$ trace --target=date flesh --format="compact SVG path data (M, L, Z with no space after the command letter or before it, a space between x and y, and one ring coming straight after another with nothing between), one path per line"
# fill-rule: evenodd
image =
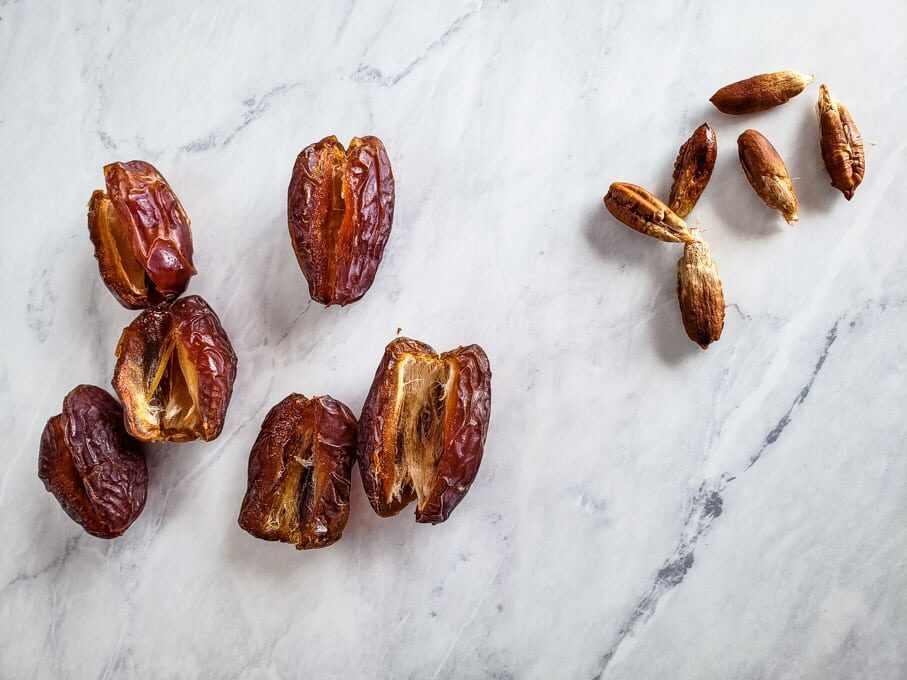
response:
M395 185L390 163L382 142L376 137L353 138L347 149L332 135L303 149L296 159L288 192L288 223L292 244L300 267L308 282L311 298L325 305L345 305L360 299L371 286L392 228L395 197Z
M250 453L247 490L239 516L239 525L250 534L262 539L290 543L301 549L326 547L340 539L349 514L351 472L356 450L356 419L345 405L328 396L309 399L299 394L291 394L272 408L263 422L260 433Z
M113 385L124 406L126 427L131 435L142 441L188 441L200 438L206 441L214 440L222 430L236 375L237 357L217 315L200 296L189 296L172 303L163 303L144 311L123 331L117 347Z
M165 178L150 163L135 160L123 163L113 163L104 167L106 190L94 191L89 202L88 221L89 234L94 247L102 280L117 300L126 308L139 309L174 299L184 292L190 279L196 272L193 263L193 246L189 219Z
M89 385L79 385L64 398L62 411L47 422L41 437L38 474L47 489L57 500L69 516L90 534L100 538L114 538L125 532L141 513L146 500L148 481L147 467L140 443L129 436L124 429L122 408L112 396L101 388Z
M488 358L480 346L472 345L438 355L429 345L406 338L397 338L387 346L364 406L358 429L358 463L366 493L375 512L383 517L394 516L416 499L416 521L435 524L445 521L470 488L480 465L490 417L490 394L491 372Z

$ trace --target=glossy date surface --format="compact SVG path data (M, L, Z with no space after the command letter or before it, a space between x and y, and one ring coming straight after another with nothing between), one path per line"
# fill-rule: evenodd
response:
M288 192L288 223L291 240L299 265L308 282L311 298L325 305L345 305L360 299L372 285L392 228L395 197L394 177L383 143L376 137L353 138L347 149L332 135L303 149L296 159Z
M113 163L104 167L106 191L96 190L89 201L88 226L102 280L114 296L125 308L138 309L174 299L184 292L190 279L196 272L193 263L193 246L189 219L166 179L150 163L136 160L122 163Z
M239 525L250 534L262 539L290 543L301 549L326 547L340 539L349 514L351 472L356 450L356 419L345 405L328 396L309 399L299 394L291 394L273 407L265 418L259 435L250 453L248 473L248 487L239 516Z
M68 515L89 533L100 538L113 538L121 535L139 516L145 504L148 484L148 472L141 445L127 434L123 425L123 412L119 403L103 389L89 385L79 385L64 398L62 412L48 421L42 434L39 455L39 476L46 488L57 500Z
M416 499L416 521L435 524L445 521L470 488L480 467L490 417L491 369L486 353L476 344L439 354L423 342L398 337L387 346L362 411L358 433L358 463L366 493L376 513L382 516L394 516Z
M163 303L144 311L123 331L116 350L117 360L112 383L124 406L126 428L132 436L143 441L188 441L200 438L208 442L217 437L222 430L236 375L237 357L217 315L200 296L189 296L170 303Z

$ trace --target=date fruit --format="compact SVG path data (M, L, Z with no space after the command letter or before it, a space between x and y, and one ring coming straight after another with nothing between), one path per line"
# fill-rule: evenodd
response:
M221 433L236 374L237 358L217 315L200 296L189 296L170 303L163 303L144 311L123 331L116 350L117 361L112 383L124 406L126 427L131 435L142 441L188 441L200 438L206 441L214 440Z
M356 453L356 419L345 405L328 396L309 398L292 393L273 407L266 417L250 455L248 473L248 487L237 522L245 531L259 538L293 544L299 549L324 548L340 539L349 515L351 472Z
M412 501L416 500L416 521L435 524L445 521L470 488L480 465L490 417L491 370L486 353L477 345L462 347L439 355L427 344L401 337L388 344L364 405L358 431L358 462L365 491L375 512L384 517L396 515Z
M816 108L819 121L821 137L821 151L824 164L832 181L832 186L842 192L846 199L850 200L863 179L865 168L865 156L862 138L846 106L832 97L825 84L821 84L819 89L820 93Z
M710 99L714 106L725 114L746 114L760 112L783 104L803 91L807 85L814 80L814 76L791 71L784 71L757 75L720 88Z
M288 192L288 222L291 241L300 267L308 282L311 298L325 305L345 305L360 299L371 286L392 228L395 197L395 185L390 163L383 144L377 137L352 138L347 149L332 135L303 149L296 159Z
M791 179L785 164L771 143L759 132L751 129L743 132L738 138L738 152L741 165L748 181L756 193L769 208L780 211L788 224L792 225L800 221L797 214L799 207L798 199Z
M684 220L673 212L668 206L646 189L629 183L615 182L610 187L603 200L606 208L615 218L629 228L657 239L673 243L692 241L692 236Z
M705 122L696 129L691 137L681 146L675 161L669 204L670 209L681 218L686 218L693 208L707 186L713 171L717 156L717 140L714 130Z
M57 500L68 515L91 535L107 539L122 535L141 513L146 500L148 481L148 472L141 445L127 434L123 425L123 411L118 402L102 388L80 384L65 397L61 413L49 419L41 436L38 474L47 489Z
M123 163L113 163L104 167L106 190L94 190L89 203L88 226L102 280L115 298L126 308L139 309L174 299L184 292L190 279L196 272L193 263L193 246L189 219L165 178L149 163L136 160Z
M678 262L678 298L683 324L688 337L704 349L720 338L724 326L725 312L723 290L715 262L711 259L709 245L702 239L701 230L698 226L691 229L695 240L684 245L684 253Z

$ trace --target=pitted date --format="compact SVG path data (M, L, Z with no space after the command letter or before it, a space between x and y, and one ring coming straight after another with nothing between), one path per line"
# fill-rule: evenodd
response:
M65 397L61 413L48 420L41 437L38 474L48 491L55 497L67 514L90 534L107 539L122 535L141 513L145 503L148 483L148 472L141 445L127 434L123 426L122 408L112 396L101 388L89 385L79 385Z
M300 267L308 282L311 298L325 305L345 305L360 299L371 286L392 228L395 196L395 185L390 163L382 142L376 137L353 138L347 149L332 135L303 149L296 159L288 192L288 223L292 244Z
M412 501L416 499L416 521L435 524L445 521L470 488L480 465L490 417L491 368L485 352L475 344L438 355L429 345L406 338L397 338L387 346L362 411L358 432L358 462L365 491L375 512L384 517L396 515Z
M222 429L236 374L237 359L229 339L216 314L200 296L189 296L170 303L163 303L142 312L123 332L116 349L117 360L112 383L124 406L126 427L131 435L142 441L188 441L200 438L206 441L216 439Z
M309 398L292 393L273 407L266 417L250 454L248 474L248 489L242 504L238 522L245 531L259 538L293 544L299 549L321 548L332 544L340 538L349 516L350 481L356 446L356 419L345 405L328 396Z
M150 163L136 160L123 163L113 163L104 167L106 191L96 190L89 201L88 226L102 280L115 298L126 308L139 309L174 299L184 292L190 279L196 272L193 263L193 246L189 219L165 178Z

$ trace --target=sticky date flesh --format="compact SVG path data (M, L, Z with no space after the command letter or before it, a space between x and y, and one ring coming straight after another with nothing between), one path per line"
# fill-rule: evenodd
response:
M39 476L46 488L57 500L68 515L89 533L99 538L113 538L121 535L139 516L145 504L148 482L148 473L141 445L127 434L124 428L122 408L111 395L99 387L80 384L64 398L62 412L48 421L42 434L39 455Z
M347 149L332 135L303 149L296 159L288 192L288 223L292 244L300 267L308 282L311 298L325 305L345 305L360 299L371 286L392 228L395 197L395 185L390 163L382 142L376 137L353 138Z
M491 371L487 356L479 345L471 345L438 355L429 345L406 338L397 338L388 345L363 408L358 431L358 463L366 493L376 513L384 517L396 515L412 501L416 500L416 521L435 524L445 521L468 491L480 466L490 415L490 393Z
M131 435L142 441L188 441L200 438L208 442L217 437L222 429L236 374L237 359L229 339L216 314L200 296L189 296L172 303L163 303L144 311L123 331L116 350L117 361L112 383L124 406L126 427Z
M272 408L264 420L260 433L250 453L247 491L239 516L239 525L250 534L262 539L290 543L301 549L326 547L340 539L348 518L351 474L356 448L356 419L345 405L328 396L309 399L299 394L291 394Z
M131 161L123 163L113 163L104 167L106 191L96 190L89 201L88 226L102 280L114 296L125 308L138 309L174 299L184 292L190 279L196 272L192 262L193 246L189 219L165 178L149 163L142 161Z

